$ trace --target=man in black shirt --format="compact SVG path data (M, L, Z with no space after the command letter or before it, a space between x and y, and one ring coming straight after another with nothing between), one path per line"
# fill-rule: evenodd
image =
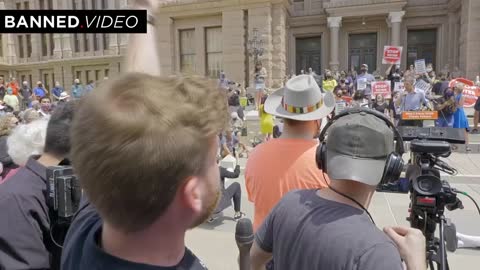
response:
M0 220L0 269L14 270L19 269L58 269L61 251L51 240L51 222L47 202L47 186L46 171L48 167L60 165L68 155L70 149L69 130L74 110L74 103L70 102L57 107L48 122L44 153L40 156L31 157L21 169L0 187L0 212L2 216Z
M159 77L138 73L128 73L102 85L99 90L87 95L80 105L72 127L72 162L88 201L84 201L73 222L67 235L62 256L62 269L75 270L118 269L205 269L201 262L185 246L184 240L186 231L204 222L216 208L220 192L219 169L217 163L218 134L229 124L229 116L224 93L215 90L216 85L205 79L192 78Z

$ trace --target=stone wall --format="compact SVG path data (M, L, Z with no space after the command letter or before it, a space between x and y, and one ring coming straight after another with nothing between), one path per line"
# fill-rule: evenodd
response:
M286 67L286 49L287 45L286 36L286 11L282 5L274 5L272 9L272 33L273 37L272 41L273 45L272 66L272 87L280 87L287 72Z
M228 78L245 86L246 79L245 76L245 60L246 55L245 48L245 14L243 10L239 9L240 10L224 11L222 14L222 24L223 46L223 65L225 74L227 74Z

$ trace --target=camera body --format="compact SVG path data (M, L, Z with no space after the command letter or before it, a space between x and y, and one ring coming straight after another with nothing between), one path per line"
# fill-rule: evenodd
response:
M49 207L55 214L56 218L60 221L70 221L77 210L78 210L82 193L79 180L73 173L73 168L69 166L54 166L47 169L47 176L48 184L47 188L48 194L48 198L47 203Z

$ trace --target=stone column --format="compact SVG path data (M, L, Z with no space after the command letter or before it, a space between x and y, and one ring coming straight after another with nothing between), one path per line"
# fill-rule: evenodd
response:
M397 12L390 12L388 18L389 21L391 26L391 44L389 45L395 46L399 46L400 44L400 38L401 26L402 18L405 14L405 11L399 11Z
M19 62L18 61L16 53L16 48L15 43L14 34L7 34L7 63L11 65L11 64L15 64Z
M245 39L244 10L233 10L231 11L224 11L222 14L222 27L223 45L222 43L223 51L223 70L228 77L234 81L245 85L246 78L245 77L245 45L244 47Z
M342 18L343 17L329 17L327 18L328 26L330 29L330 63L330 67L332 71L338 71L339 67L338 51L339 43L339 30L341 26Z
M448 33L447 54L447 61L449 70L453 70L455 57L455 38L456 24L455 13L450 11L449 10L448 17Z
M39 34L31 34L31 43L32 53L30 57L30 61L33 62L38 61L40 60L42 43L41 42L41 35ZM39 1L38 0L34 0L30 8L31 9L40 9ZM35 74L32 74L33 78L35 78ZM25 50L28 51L27 47L25 47Z
M281 87L285 76L287 72L287 66L286 68L287 58L287 45L286 24L287 12L283 5L284 4L273 5L272 14L272 33L273 41L272 39L273 51L275 52L272 56L272 74L271 76L273 81L272 88Z
M176 73L176 68L175 66L177 54L175 52L175 38L173 26L173 19L169 17L164 16L160 16L156 22L156 35L158 43L159 56L160 68L162 75L170 75Z
M253 30L254 28L258 29L258 38L264 41L263 45L264 51L262 56L259 56L259 59L262 63L267 72L266 85L267 89L272 87L272 58L273 54L272 35L272 7L259 7L257 8L252 8L248 10L248 17L249 39L253 38ZM249 64L250 78L250 87L253 83L254 63L253 58L250 58Z

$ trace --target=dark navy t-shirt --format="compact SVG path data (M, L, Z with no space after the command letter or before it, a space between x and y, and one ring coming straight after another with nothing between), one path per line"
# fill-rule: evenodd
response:
M314 270L318 269L339 270L404 270L399 253L394 243L372 223L368 216L361 210L348 205L324 199L318 196L315 190L300 190L291 192L284 196L267 217L256 233L255 238L257 245L266 252L273 253L274 270Z
M98 244L101 236L102 222L94 207L86 201L82 201L82 204L70 228L66 238L62 258L61 269L66 270L98 270L103 269L108 270L112 269L119 270L169 270L204 270L208 269L203 264L190 250L186 249L184 257L177 266L166 267L162 267L132 262L121 259L111 255L102 250Z

